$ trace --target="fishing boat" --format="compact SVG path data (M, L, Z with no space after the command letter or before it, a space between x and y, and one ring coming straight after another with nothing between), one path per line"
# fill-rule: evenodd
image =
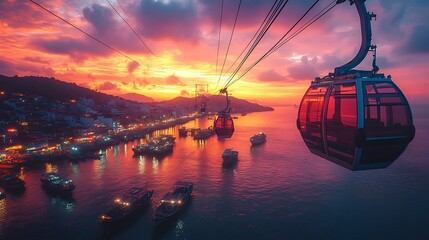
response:
M259 133L252 136L249 140L251 142L252 146L261 144L266 142L266 136L263 132L259 132Z
M47 173L40 179L42 183L42 187L48 191L56 193L71 193L71 192L75 187L72 180L67 179L63 179L59 174L55 173Z
M137 145L138 146L133 146L132 149L135 155L165 155L171 153L173 150L175 137L174 137L170 135L163 135L162 137L156 138L150 140L145 143Z
M179 181L175 183L173 188L173 192L170 192L163 196L163 197L159 202L158 206L153 215L153 219L158 223L162 222L166 220L177 213L183 208L190 198L193 188L193 182L187 182Z
M12 175L5 175L0 178L0 186L4 188L4 189L15 190L21 190L25 188L25 181L21 179L16 176Z
M115 206L105 214L100 217L99 223L107 226L113 224L118 223L130 217L131 216L144 206L149 204L154 191L152 190L148 190L142 187L133 187L125 192L120 198L116 198L114 201Z
M213 128L209 128L205 129L200 129L194 133L194 137L193 135L194 140L205 140L209 138L215 134Z

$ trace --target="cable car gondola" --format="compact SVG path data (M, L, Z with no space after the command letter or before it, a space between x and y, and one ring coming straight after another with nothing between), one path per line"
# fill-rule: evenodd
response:
M376 55L376 47L371 45L371 32L370 19L376 15L367 13L363 0L350 0L351 4L355 4L360 17L362 36L362 43L359 52L349 63L336 68L334 72L325 77L315 79L303 97L298 112L297 126L304 141L311 152L319 156L351 170L375 169L387 167L400 156L414 137L415 131L410 107L405 97L398 87L394 84L390 76L385 77L384 74L377 74L378 68L375 63ZM364 59L369 51L374 51L373 70L369 71L351 70Z
M219 138L231 138L234 132L234 123L232 118L230 114L230 106L229 108L230 102L228 97L228 93L226 89L227 88L220 90L221 93L225 93L226 95L226 99L227 103L226 108L218 113L214 120L213 126L216 134Z

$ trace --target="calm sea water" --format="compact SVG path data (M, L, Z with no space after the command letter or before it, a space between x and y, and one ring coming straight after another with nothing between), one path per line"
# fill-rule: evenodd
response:
M134 157L131 148L137 141L108 148L102 160L89 160L77 163L63 162L43 165L38 168L24 168L19 175L28 183L25 192L18 194L7 193L7 198L0 201L0 239L429 239L429 115L420 109L413 109L417 132L414 140L403 155L387 169L352 172L311 154L303 142L295 126L297 108L281 107L272 112L252 113L235 119L236 131L231 139L219 140L215 136L205 141L194 141L191 137L179 138L177 127L153 133L158 134L174 134L177 138L173 153L162 159L142 157ZM155 189L152 204L123 226L107 230L97 224L98 217L110 208L115 197L126 189L140 185ZM158 200L169 191L177 180L194 181L194 190L192 200L182 212L169 223L157 227L152 220L152 214ZM40 186L40 176L47 171L58 171L66 177L74 180L76 187L71 198L63 198L47 194ZM239 161L233 169L223 170L221 154L224 148L232 148L239 151ZM249 137L260 131L267 133L267 143L251 149ZM212 120L198 119L184 125L188 127L207 127L212 124Z

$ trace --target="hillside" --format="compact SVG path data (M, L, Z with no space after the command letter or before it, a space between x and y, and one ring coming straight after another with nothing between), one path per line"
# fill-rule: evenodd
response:
M231 106L231 113L243 113L254 112L269 111L273 111L274 109L270 107L263 106L255 103L252 103L246 100L240 99L234 97L230 97ZM177 97L174 99L162 102L163 103L172 106L178 106L190 109L197 107L197 108L201 108L201 100L196 101L195 98ZM211 112L216 112L220 111L224 109L226 105L226 101L225 96L221 95L207 95L207 104L206 111Z
M0 75L0 89L3 91L15 93L21 93L27 95L38 95L43 96L52 101L58 100L60 101L64 101L72 99L84 98L88 98L103 101L108 100L115 97L110 95L95 91L79 86L74 83L70 83L58 80L53 78L33 76L17 77L19 76L9 77Z
M31 76L20 77L16 76L10 77L0 75L0 90L3 91L15 93L21 93L27 95L34 95L43 96L52 101L66 101L66 100L83 98L94 99L100 101L107 101L113 98L125 99L130 101L141 102L155 102L152 98L140 94L130 93L117 96L109 95L79 86L74 83L70 83L58 80L54 78ZM267 111L273 111L273 108L264 106L244 100L233 97L230 97L231 103L231 113L241 113ZM166 101L160 103L163 104L174 107L181 107L194 110L197 104L197 109L201 109L201 101L196 102L195 98L177 97L176 98ZM226 103L225 96L221 95L207 95L207 105L206 110L209 112L217 112L225 108Z
M141 94L133 93L125 93L127 94L122 94L118 95L118 96L128 100L139 102L143 102L146 103L150 102L154 102L154 99Z

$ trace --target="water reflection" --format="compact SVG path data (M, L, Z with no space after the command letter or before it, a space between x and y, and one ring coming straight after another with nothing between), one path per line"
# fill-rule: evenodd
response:
M144 173L145 165L145 158L143 156L139 156L138 169L139 167L139 173L142 174Z
M58 173L58 171L59 171L57 166L53 164L49 163L45 163L45 173Z
M47 194L50 196L50 205L53 207L61 209L65 211L66 212L70 213L74 211L75 207L74 203L75 201L72 195L57 195L50 193Z
M3 232L6 225L7 217L7 205L6 198L0 200L0 237Z

